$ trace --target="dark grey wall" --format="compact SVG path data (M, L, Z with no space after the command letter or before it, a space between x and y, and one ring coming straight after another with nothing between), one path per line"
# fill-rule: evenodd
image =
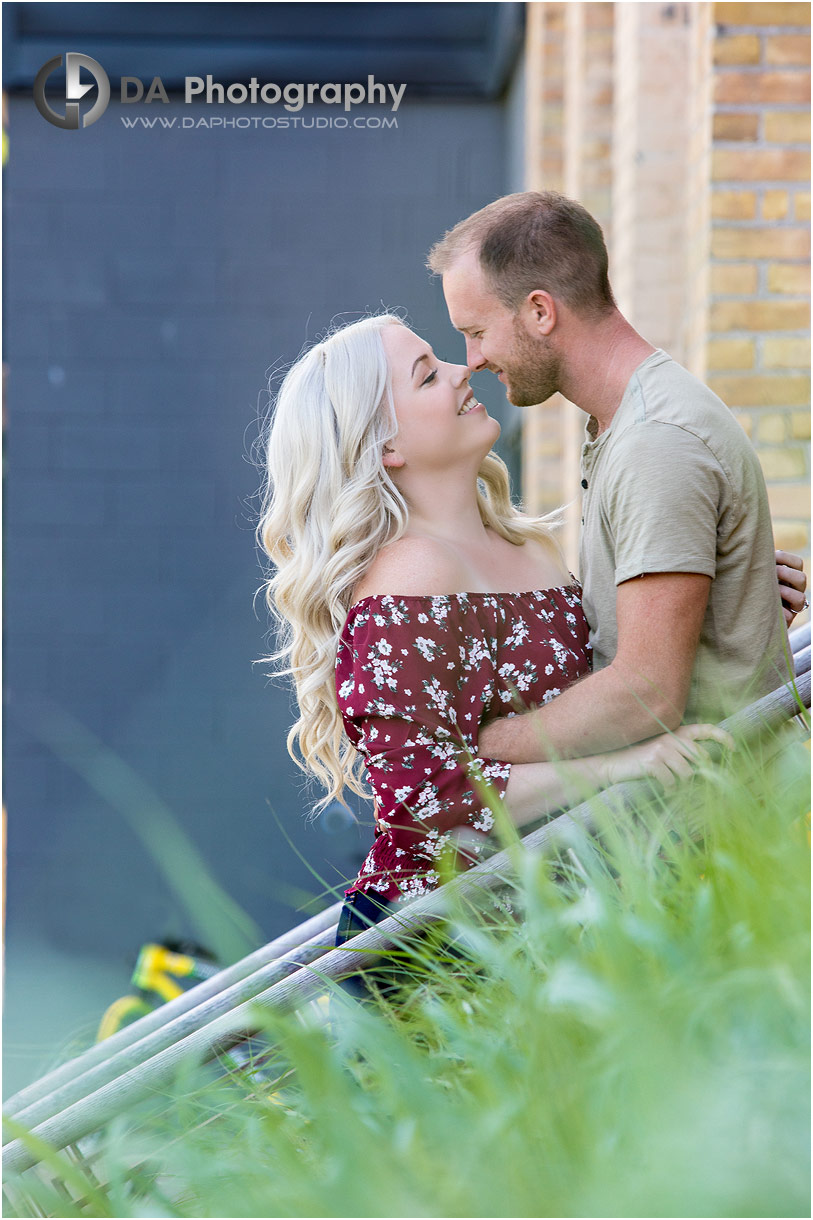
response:
M502 192L506 117L498 103L404 101L396 130L125 130L115 101L99 123L74 133L48 126L26 97L11 98L5 200L7 405L5 555L6 677L5 799L8 811L8 984L11 1007L23 1014L35 998L16 992L15 948L34 938L58 951L124 961L144 940L164 934L199 935L200 929L126 819L81 776L93 748L71 746L71 763L42 743L55 710L64 710L143 777L170 809L217 879L268 937L297 920L298 899L323 888L285 840L268 807L327 886L354 873L370 833L328 821L306 826L301 778L285 752L290 698L251 664L265 648L263 606L251 606L260 577L253 537L252 498L260 478L247 459L269 367L288 362L338 314L402 305L441 353L462 358L463 346L446 319L439 287L423 270L423 254L445 227ZM500 388L491 377L477 387L490 406L499 406Z

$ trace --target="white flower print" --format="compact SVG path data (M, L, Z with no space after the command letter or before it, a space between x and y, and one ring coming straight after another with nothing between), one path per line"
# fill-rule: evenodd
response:
M530 636L530 630L522 616L515 620L514 628L510 635L507 637L505 642L507 647L514 648L520 647Z
M443 653L443 648L435 641L423 636L419 636L415 641L415 647L427 661L431 661Z
M484 807L480 811L478 816L472 820L471 824L474 829L487 832L493 828L495 819L493 813L489 809Z

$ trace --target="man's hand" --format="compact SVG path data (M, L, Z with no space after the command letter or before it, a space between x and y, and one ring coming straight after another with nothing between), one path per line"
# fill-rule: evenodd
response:
M796 616L808 607L809 603L805 595L807 584L807 579L803 569L803 562L800 556L780 550L776 550L776 568L786 626L789 628Z

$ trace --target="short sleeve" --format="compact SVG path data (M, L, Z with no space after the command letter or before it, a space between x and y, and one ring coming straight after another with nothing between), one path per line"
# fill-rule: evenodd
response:
M377 839L360 875L359 886L391 898L422 893L438 883L437 858L453 843L449 833L462 826L480 833L466 849L475 853L494 822L493 805L503 797L511 764L477 757L477 745L482 697L491 663L487 640L472 648L477 621L460 613L454 598L397 599L393 598L368 599L352 611L339 645L336 676L338 702L349 740L365 758L367 776L376 798Z
M614 539L615 581L617 585L640 574L662 572L700 573L712 578L716 575L717 528L726 477L716 457L699 437L677 425L651 420L629 429L618 441L613 452L612 468L607 471L602 490L602 510Z

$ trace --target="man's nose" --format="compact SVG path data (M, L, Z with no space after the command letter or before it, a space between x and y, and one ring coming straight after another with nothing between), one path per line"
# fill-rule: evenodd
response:
M480 350L478 342L468 337L466 339L466 356L468 365L471 371L475 371L486 366L486 362Z

